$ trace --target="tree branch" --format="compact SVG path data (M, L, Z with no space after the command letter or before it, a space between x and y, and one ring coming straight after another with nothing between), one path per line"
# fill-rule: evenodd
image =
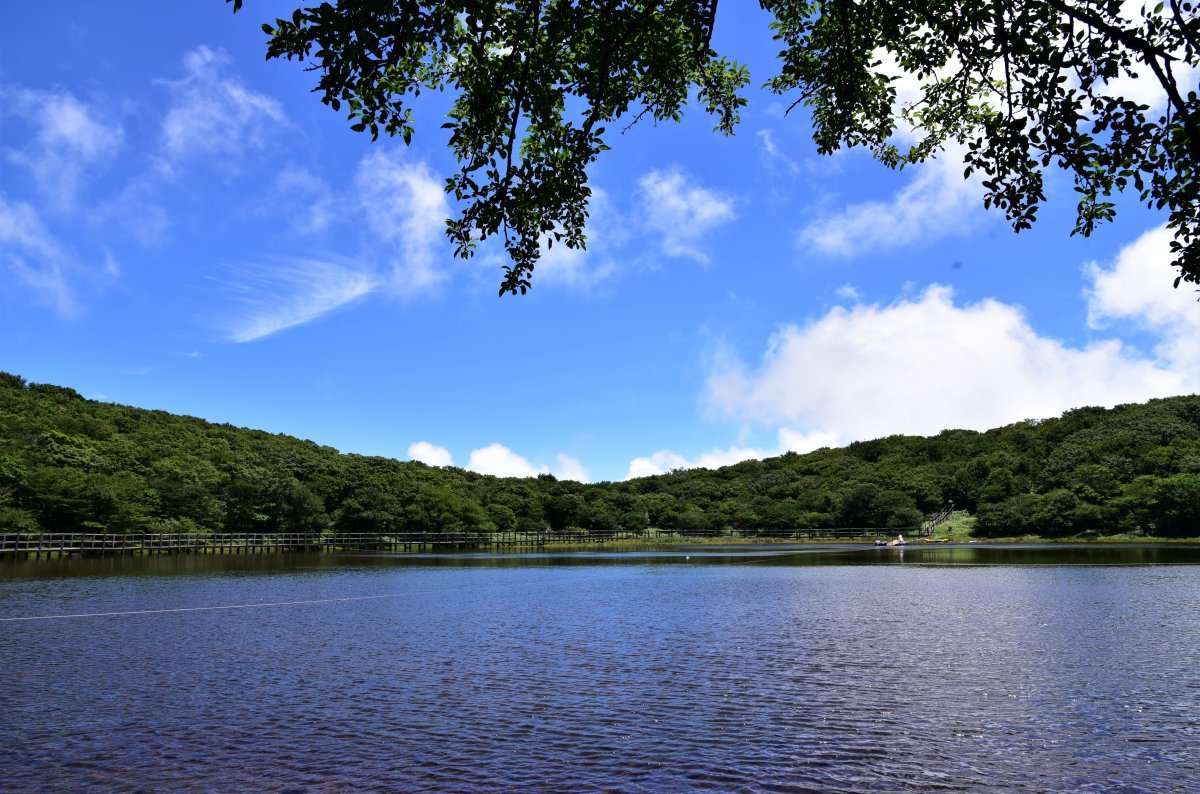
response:
M1183 124L1188 152L1200 164L1200 125L1189 111L1170 72L1170 63L1175 59L1168 53L1160 51L1154 45L1125 28L1110 23L1088 10L1075 7L1062 0L1044 0L1048 5L1071 19L1079 21L1100 32L1129 49L1140 54L1143 60L1154 72L1156 77L1166 92L1170 102L1175 108L1177 116Z
M501 182L498 193L502 196L506 196L513 179L513 162L518 128L526 92L530 62L540 24L541 0L536 0L529 14L530 22L529 42L531 46L526 48L526 56L521 68L520 76L516 88L513 110L507 144L505 179Z
M1180 30L1182 36L1191 48L1195 51L1200 51L1200 44L1190 28L1188 22L1181 16L1178 0L1169 0L1169 5ZM1193 19L1190 24L1195 27L1198 23Z
M707 51L711 48L711 41L715 25L715 17L719 0L707 0L706 12L702 20L703 30L703 49Z

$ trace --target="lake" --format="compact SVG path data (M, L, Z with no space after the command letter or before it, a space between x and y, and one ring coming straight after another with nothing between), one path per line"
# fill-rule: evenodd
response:
M426 790L651 791L1200 791L1200 546L910 546L901 550L809 544L492 555L162 557L0 562L0 786L6 791L403 791Z

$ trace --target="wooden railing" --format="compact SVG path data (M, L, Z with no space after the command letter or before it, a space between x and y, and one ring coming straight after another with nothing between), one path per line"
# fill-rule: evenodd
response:
M567 542L579 542L578 533L564 533L560 536L549 533L448 533L409 532L386 534L350 533L312 534L288 533L229 533L211 534L189 533L131 533L125 534L35 533L0 534L0 556L112 555L162 553L198 553L243 554L312 551L348 551L352 550L411 551L508 546L543 546L560 538ZM606 540L618 539L613 535Z
M953 501L949 501L942 509L934 513L927 515L922 522L919 533L923 536L931 535L934 529L941 524L946 522L954 511L954 505Z
M384 534L352 533L305 534L297 533L266 534L262 533L139 533L117 534L89 533L0 533L0 558L198 553L203 554L249 554L316 551L331 552L363 550L405 552L434 551L464 551L474 549L535 548L555 544L587 545L631 540L725 538L733 542L760 539L829 540L864 540L914 529L831 528L732 532L680 532L625 530L588 531L575 529L562 531L447 533L423 532L400 532Z

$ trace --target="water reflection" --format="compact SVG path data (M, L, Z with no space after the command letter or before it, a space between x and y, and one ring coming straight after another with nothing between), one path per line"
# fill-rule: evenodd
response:
M0 560L0 578L103 576L151 576L338 569L349 566L371 568L408 567L458 568L462 567L511 568L612 565L765 565L774 566L911 565L946 566L1036 565L1135 565L1200 564L1200 545L1170 544L914 544L904 547L885 548L853 543L789 544L672 545L631 551L586 549L503 553L380 553L360 552L337 554L170 555L39 560Z
M0 779L6 792L61 790L145 791L568 790L657 791L1200 791L1200 687L1194 680L1200 628L1200 561L1189 547L1023 547L912 545L900 551L842 544L674 548L625 554L599 552L508 555L161 557L19 563L0 576L0 617L144 610L95 618L0 623L0 735L14 752L0 754ZM256 604L270 607L177 612L155 610Z

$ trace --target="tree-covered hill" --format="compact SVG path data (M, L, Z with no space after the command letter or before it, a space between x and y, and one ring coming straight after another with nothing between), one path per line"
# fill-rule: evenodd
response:
M805 527L908 527L949 501L977 515L976 534L997 536L1025 533L1059 536L1094 530L1168 536L1200 536L1200 395L1183 396L1112 408L1078 408L1056 419L1030 420L985 432L948 430L932 437L894 436L801 455L793 454L711 470L693 469L618 483L578 484L544 475L528 479L495 478L458 469L349 454L291 437L209 423L199 419L84 399L71 388L26 382L18 376L0 373L0 531L98 531L303 532L336 529L361 532L438 531L663 529L704 535L730 530L770 536Z

